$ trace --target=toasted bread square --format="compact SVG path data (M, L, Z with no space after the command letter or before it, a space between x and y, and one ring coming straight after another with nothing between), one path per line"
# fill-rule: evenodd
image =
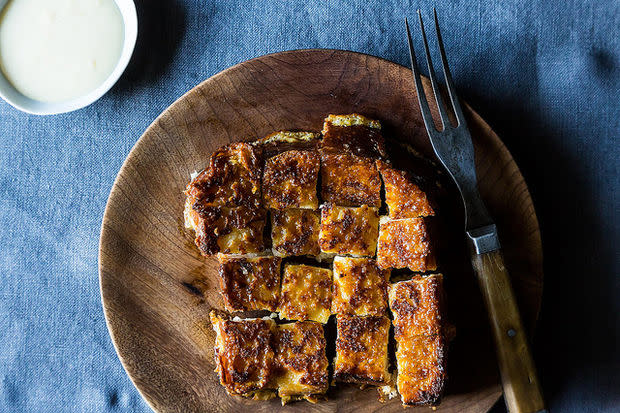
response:
M366 205L359 207L344 207L327 204L321 208L321 229L319 235L319 245L322 251L326 253L333 253L342 255L363 256L374 256L376 251L379 219L377 208L370 207Z
M429 237L425 222L423 218L409 218L411 219L387 220L382 220L379 230L379 234L377 250L377 261L380 268L403 268L407 267L413 271L420 272L435 270L436 266L434 255L432 253Z
M222 147L212 154L209 165L188 184L186 193L192 205L196 204L201 208L212 206L221 206L230 207L243 206L252 208L259 207L261 203L260 184L262 167L260 150L248 143L236 143Z
M387 156L384 139L381 132L381 126L378 121L370 119L358 114L352 114L348 115L330 115L325 119L323 129L323 139L320 145L321 149L325 151L338 153L347 152L359 156L373 158L384 158Z
M277 154L291 150L315 150L319 142L320 135L319 133L303 131L280 131L271 134L255 142L262 150L264 159L267 159Z
M387 383L390 377L388 370L388 345L390 321L386 316L355 316L337 315L337 324L336 356L334 362L334 380L338 382L344 382L379 385Z
M412 335L431 335L440 333L442 329L443 281L442 274L435 274L428 276L414 276L410 280L397 282L389 286L389 303L393 316L393 322L395 330L395 334L400 335L402 331Z
M398 375L397 380L397 386L403 405L436 405L439 401L444 389L446 374L445 341L441 334L429 336L413 336L405 334L394 334L397 345L396 355Z
M356 206L367 205L377 207L381 207L381 180L380 175L373 160L349 154L341 154L321 153L321 193L324 201L341 206Z
M207 207L192 205L188 199L185 206L185 212L186 226L195 231L195 242L202 254L208 256L221 252L225 254L254 254L263 251L265 246L263 234L266 218L266 211L259 208L236 207L232 208L226 207Z
M275 379L279 395L283 405L292 400L305 399L314 402L328 389L328 361L326 355L326 342L322 325L311 321L304 321L278 325L275 331Z
M301 256L305 255L318 256L320 252L318 241L320 229L320 212L304 209L287 209L283 210L271 210L272 226L271 232L272 240L272 248L275 256Z
M297 208L318 209L317 187L318 175L320 167L320 158L317 152L311 151L290 150L270 158L265 163L263 178L263 198L265 207L274 209Z
M389 213L390 219L410 218L414 218L434 215L434 212L428 201L426 194L415 184L405 171L397 170L392 168L386 163L381 161L377 161L377 167L380 172L383 179L385 190L385 198Z
M389 270L378 269L375 259L344 257L339 256L334 258L333 265L333 288L332 313L336 314L364 316L369 315L385 315L388 304L387 288L390 274Z
M302 321L307 320L315 321L323 324L327 322L330 314L332 295L331 289L332 279L332 270L306 265L297 265L287 264L285 266L282 281L281 295L279 307L280 317L290 320L298 320Z
M218 253L220 282L220 292L223 298L225 309L230 312L261 310L276 311L279 302L280 292L280 276L281 258L272 256L250 257L227 256Z
M258 396L257 392L261 392L269 388L274 366L274 353L272 345L275 322L270 319L237 319L231 320L226 314L216 311L211 311L210 316L212 325L216 334L215 349L215 357L216 371L219 375L220 381L230 395L239 395L247 397Z

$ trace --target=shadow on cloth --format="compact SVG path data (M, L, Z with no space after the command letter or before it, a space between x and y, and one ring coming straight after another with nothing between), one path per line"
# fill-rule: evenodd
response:
M136 45L130 62L125 72L115 87L121 93L133 87L155 83L166 71L172 61L186 30L185 13L176 0L136 0L135 4L138 17L138 33Z

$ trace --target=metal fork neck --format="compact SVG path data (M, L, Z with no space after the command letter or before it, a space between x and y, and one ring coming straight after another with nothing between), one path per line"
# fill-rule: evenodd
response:
M501 248L498 236L497 229L495 224L491 224L482 227L466 231L473 248L476 254L482 254L498 250Z

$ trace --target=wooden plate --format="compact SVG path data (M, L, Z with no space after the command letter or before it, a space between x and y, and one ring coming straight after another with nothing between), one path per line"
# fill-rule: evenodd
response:
M267 55L234 66L201 83L168 108L146 131L128 156L111 191L102 226L99 261L101 291L108 328L122 364L145 399L155 411L241 411L272 412L281 410L334 411L376 410L400 412L402 408L398 399L380 405L374 389L361 390L345 386L329 391L329 401L314 405L303 401L281 408L278 400L258 402L227 396L213 371L213 333L207 318L210 307L222 307L217 290L216 261L201 258L182 222L183 191L192 171L203 169L210 154L221 145L235 141L253 139L281 129L320 130L326 114L358 112L381 120L388 135L408 141L421 154L433 158L417 105L410 69L378 58L345 51L323 50L302 50ZM449 229L440 260L445 277L449 304L448 315L458 331L449 351L449 379L446 396L438 410L448 412L488 411L501 394L488 321L465 250L461 207L457 198L446 198L440 216ZM507 260L526 325L532 328L537 317L542 289L542 258L539 228L529 192L513 159L496 134L477 114L467 107L469 123L475 143L480 190L498 224ZM445 182L446 193L454 194L454 187ZM408 163L419 163L414 157Z

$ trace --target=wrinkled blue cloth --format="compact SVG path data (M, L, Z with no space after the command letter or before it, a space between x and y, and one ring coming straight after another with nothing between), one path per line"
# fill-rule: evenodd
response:
M150 411L120 365L108 334L101 307L97 271L98 236L106 200L119 167L142 132L172 102L197 83L234 64L266 53L299 48L343 48L367 53L408 64L402 17L413 17L419 2L397 1L299 1L138 0L137 4L140 26L138 44L128 70L114 88L98 102L77 112L49 117L28 116L0 101L0 412L129 412ZM493 126L515 156L530 187L541 223L545 253L545 293L535 347L540 373L551 412L615 412L620 407L618 337L620 327L618 170L620 123L620 1L585 2L581 0L532 2L527 0L441 1L434 3L439 12L452 71L460 94ZM428 18L432 7L424 2Z

